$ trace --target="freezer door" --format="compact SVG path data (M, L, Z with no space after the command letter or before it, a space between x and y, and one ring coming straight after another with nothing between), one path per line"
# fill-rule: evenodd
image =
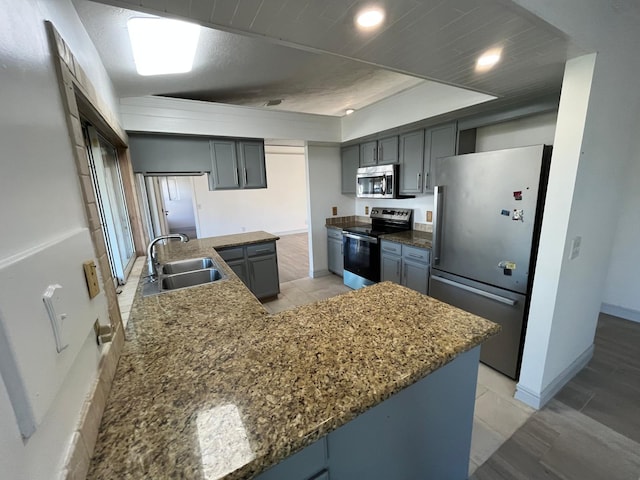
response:
M528 280L533 236L544 146L535 146L441 158L437 160L434 235L435 240L433 266L441 270L492 285L522 293L526 292Z
M480 360L491 367L510 377L516 379L520 354L526 296L520 294L485 285L441 272L435 271L430 278L429 295L444 302L499 324L502 328L501 332L482 344Z

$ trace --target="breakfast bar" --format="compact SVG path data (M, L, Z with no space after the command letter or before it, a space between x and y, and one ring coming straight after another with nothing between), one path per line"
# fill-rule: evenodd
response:
M143 297L141 280L126 332L126 342L107 402L88 479L164 478L289 480L367 478L414 478L416 473L435 472L434 478L466 478L480 344L499 331L498 325L388 281L273 315L267 312L214 249L277 239L264 231L170 244L158 247L159 263L203 256L211 257L227 277L220 281Z

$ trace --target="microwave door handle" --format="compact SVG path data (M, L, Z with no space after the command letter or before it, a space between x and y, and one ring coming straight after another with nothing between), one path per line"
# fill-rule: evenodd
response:
M382 178L382 195L386 195L387 185L387 177L385 173Z

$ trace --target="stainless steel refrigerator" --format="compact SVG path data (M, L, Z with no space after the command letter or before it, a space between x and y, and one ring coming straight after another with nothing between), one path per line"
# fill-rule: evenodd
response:
M551 152L551 147L542 145L440 158L436 162L432 264L429 292L431 296L500 324L503 331L483 344L480 361L514 379L518 377L533 276Z

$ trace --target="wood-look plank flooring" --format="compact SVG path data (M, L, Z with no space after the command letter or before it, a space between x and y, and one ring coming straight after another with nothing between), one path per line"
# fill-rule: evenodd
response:
M297 234L281 235L277 242L278 268L280 283L284 283L309 276L308 235L306 232Z
M531 479L594 480L640 480L640 324L601 314L595 338L594 356L589 365L567 384L549 404L536 413L503 444L470 478L476 480Z

